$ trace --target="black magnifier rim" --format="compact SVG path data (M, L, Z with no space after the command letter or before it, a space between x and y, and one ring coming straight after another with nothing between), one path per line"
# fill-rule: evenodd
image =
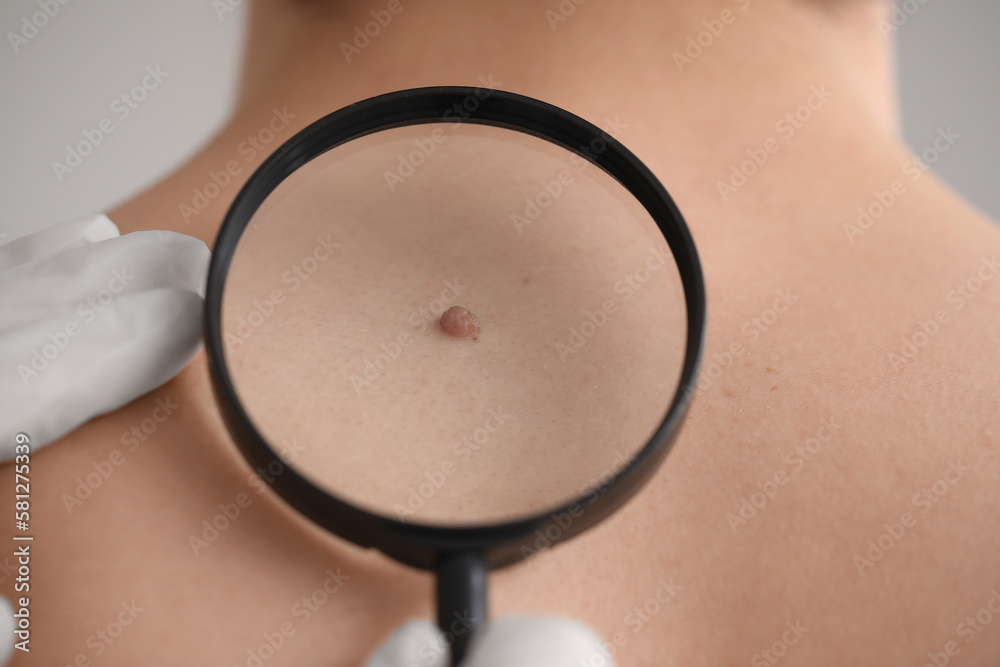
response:
M266 481L280 497L316 524L363 547L375 548L399 561L418 568L434 570L443 554L476 553L493 569L512 564L534 553L540 534L552 544L574 537L609 515L643 486L658 468L673 443L692 397L704 341L706 312L704 281L696 249L685 221L669 194L645 165L615 139L592 124L564 110L532 98L505 91L471 87L428 87L393 92L355 103L315 121L284 143L260 165L241 189L226 214L216 239L207 279L204 318L205 347L219 409L237 446L255 470L277 462L281 474L266 476ZM470 123L495 126L531 134L579 154L619 181L647 210L668 241L682 279L687 312L687 340L679 387L662 421L648 443L605 484L572 501L538 515L503 523L452 527L401 521L363 510L318 487L282 461L255 428L241 404L225 363L221 320L223 291L228 270L240 237L261 203L293 171L325 152L351 140L381 130L408 125L445 122Z

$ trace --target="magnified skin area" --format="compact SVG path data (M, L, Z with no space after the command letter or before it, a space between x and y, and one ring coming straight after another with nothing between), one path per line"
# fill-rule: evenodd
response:
M482 331L482 327L477 316L470 311L460 306L452 306L445 311L441 317L439 324L442 330L450 337L477 340Z
M477 523L507 520L567 503L616 473L648 440L672 400L681 363L686 323L680 279L665 240L645 211L610 177L563 148L524 134L500 128L443 124L394 129L327 153L286 180L261 206L236 250L223 301L226 361L242 403L270 443L295 442L299 447L292 465L322 487L378 513L411 521ZM390 190L383 175L399 153L437 131L449 136L428 163ZM529 204L552 178L567 170L574 178L536 217ZM269 298L276 303L271 317L254 316ZM475 313L490 313L488 337Z

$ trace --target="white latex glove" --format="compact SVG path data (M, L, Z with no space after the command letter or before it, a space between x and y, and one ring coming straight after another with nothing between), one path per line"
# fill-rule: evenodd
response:
M48 443L96 416L114 410L174 377L200 345L202 303L210 253L204 243L192 237L168 231L143 231L120 236L117 227L103 214L59 224L0 246L0 459L14 458L15 435L22 431L30 436L32 449Z
M9 661L14 649L16 623L13 615L14 611L10 601L5 597L0 594L0 665L6 665Z
M460 667L578 667L582 665L597 667L613 667L614 663L599 636L588 627L569 619L546 617L512 616L489 621L478 629L471 642L465 658ZM449 655L442 632L434 625L425 621L413 621L398 628L370 659L367 667L449 667Z

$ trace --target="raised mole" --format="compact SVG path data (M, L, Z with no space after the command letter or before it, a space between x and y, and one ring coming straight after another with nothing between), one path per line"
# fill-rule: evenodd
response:
M443 313L440 322L440 326L443 331L451 337L477 340L482 330L480 323L476 315L464 307L456 306L452 306Z

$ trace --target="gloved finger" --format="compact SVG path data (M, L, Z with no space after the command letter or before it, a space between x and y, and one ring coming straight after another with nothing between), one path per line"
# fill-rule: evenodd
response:
M14 649L15 639L14 633L16 628L14 620L14 613L13 608L9 600L0 594L0 667L7 665Z
M411 621L397 629L369 660L368 667L449 667L450 654L445 642L443 634L435 625L426 621Z
M47 256L58 254L65 251L119 236L119 229L104 215L94 215L53 225L33 233L9 241L0 248L0 271L8 270Z
M147 231L118 236L113 223L102 215L92 219L59 224L0 247L0 328L0 362L12 372L0 374L0 454L2 460L14 457L14 434L27 432L34 450L54 440L93 417L111 411L156 388L175 376L201 345L201 316L205 278L211 254L205 244L193 237L166 231Z
M598 667L613 667L614 663L599 635L587 626L569 619L549 617L510 616L490 621L478 630L471 640L467 656L460 667L579 667L583 665Z

